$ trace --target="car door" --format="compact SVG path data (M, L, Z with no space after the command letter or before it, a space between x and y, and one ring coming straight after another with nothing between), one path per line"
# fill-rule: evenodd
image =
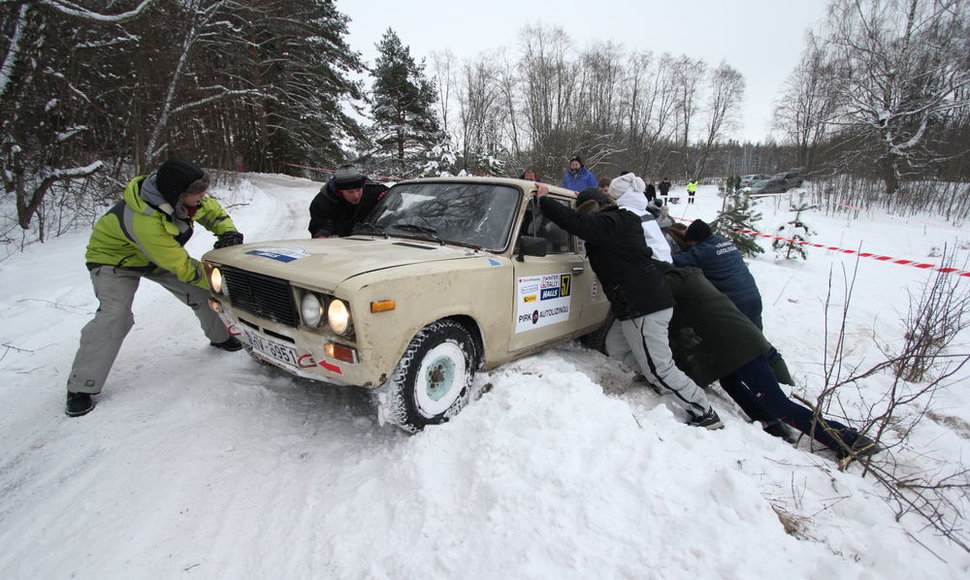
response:
M546 238L546 256L524 256L521 261L513 259L515 297L513 331L509 346L510 353L558 339L582 328L593 326L603 319L608 308L606 299L584 253L579 253L578 240L543 216L537 203L531 201L519 234ZM570 204L570 200L552 197L559 203Z

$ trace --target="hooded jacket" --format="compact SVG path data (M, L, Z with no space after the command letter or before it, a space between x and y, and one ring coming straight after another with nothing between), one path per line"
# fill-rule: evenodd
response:
M636 187L638 181L641 186L644 181L632 174L627 174L612 180L610 187L610 195L614 195L614 191L619 194L616 200L617 206L633 213L641 219L641 225L645 241L652 251L654 258L668 263L672 261L670 246L659 226L654 215L646 209L648 202L641 189ZM633 179L620 180L631 176Z
M96 222L89 240L85 256L89 269L101 264L150 272L157 268L175 273L179 280L206 289L208 284L200 262L190 257L184 246L193 234L193 223L197 222L217 236L237 229L220 204L210 197L203 197L193 216L182 219L175 217L176 211L162 196L155 183L155 174L137 177L129 182L120 201Z
M387 186L364 178L363 195L359 203L355 205L346 201L336 188L336 178L332 178L312 200L309 210L310 214L309 230L310 236L314 238L335 236L340 237L347 236L351 234L355 225L366 217L388 190Z
M630 319L673 307L673 297L661 271L657 268L644 239L640 219L632 212L610 205L595 213L582 214L545 196L538 199L544 215L566 231L583 239L592 268L599 279L610 302L613 314L620 320Z
M759 329L740 311L729 298L715 288L707 279L702 271L696 268L677 268L658 262L658 268L666 271L666 278L671 288L676 303L669 328L671 346L677 366L699 385L710 384L731 373L768 351L771 347Z

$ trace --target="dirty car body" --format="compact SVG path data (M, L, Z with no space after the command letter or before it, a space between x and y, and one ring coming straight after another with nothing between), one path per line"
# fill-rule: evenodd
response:
M248 345L253 356L294 374L327 383L378 389L381 417L412 432L454 416L470 399L474 374L596 330L605 318L609 307L578 240L545 219L533 199L533 182L496 178L435 178L396 183L367 219L349 237L259 242L210 251L203 257L213 290L212 305ZM561 203L573 205L576 193L552 186L552 196Z

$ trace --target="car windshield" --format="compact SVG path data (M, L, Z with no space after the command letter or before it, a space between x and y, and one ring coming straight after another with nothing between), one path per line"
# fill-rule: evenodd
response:
M770 180L759 180L752 183L752 187L762 187L767 186L770 182Z
M490 184L441 182L403 184L395 185L372 211L367 220L354 230L359 233L380 233L391 236L425 239L499 251L506 247L518 204L521 191L515 187Z

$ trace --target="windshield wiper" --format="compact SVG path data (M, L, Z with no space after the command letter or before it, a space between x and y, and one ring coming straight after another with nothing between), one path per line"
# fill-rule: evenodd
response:
M368 222L361 222L356 224L354 228L352 234L360 233L375 232L381 235L386 239L389 237L382 227L376 225Z
M394 224L388 227L425 234L431 239L438 242L444 246L444 241L437 236L437 231L433 228L412 224Z

